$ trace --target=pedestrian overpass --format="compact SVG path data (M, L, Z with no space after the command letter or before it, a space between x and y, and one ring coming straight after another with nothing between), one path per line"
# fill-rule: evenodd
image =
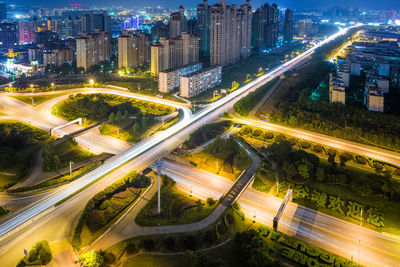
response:
M80 125L82 125L82 118L78 118L78 119L73 120L65 124L54 127L50 129L50 132L51 136L55 136L61 138L66 134L64 134L56 131L69 126L73 124L78 123Z
M276 215L273 220L273 228L276 233L278 230L278 224L281 217L286 207L288 202L292 200L293 196L293 189L288 189L288 190L278 211Z

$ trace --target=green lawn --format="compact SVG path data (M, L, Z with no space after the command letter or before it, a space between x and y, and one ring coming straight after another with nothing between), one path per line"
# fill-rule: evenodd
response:
M62 93L58 94L40 95L31 96L21 95L9 95L21 101L31 105L32 103L32 99L33 97L33 102L35 106L45 102L51 99L56 98L67 94L69 93Z
M50 140L50 135L43 131L33 127L27 124L15 121L2 121L0 125L0 188L5 189L10 187L18 182L29 174L37 155L41 147Z
M217 136L222 134L227 131L232 124L230 121L221 121L223 122L211 123L213 124L208 124L200 128L190 135L189 139L183 144L184 149L193 149L209 141Z
M146 187L150 186L151 180L147 177L142 175L138 175L133 171L106 188L103 191L99 192L89 200L80 216L78 223L75 227L73 234L73 239L72 243L75 248L84 247L90 244L95 240L130 207L134 203L138 200L140 195L144 192Z
M217 174L229 179L234 180L242 173L242 171L250 166L250 159L245 150L240 147L232 138L224 139L217 137L212 143L208 145L206 149L198 153L182 155L182 157L188 160L195 166L206 171Z
M133 124L134 120L130 120L126 121L123 121L119 123L112 124L108 123L106 124L102 124L102 126L100 126L100 132L105 135L108 135L113 137L127 142L131 140L132 140L132 135L129 130Z
M216 89L232 89L232 82L237 82L240 86L256 78L259 72L259 69L262 68L264 73L266 68L272 69L281 63L281 60L284 60L284 55L293 51L302 51L306 47L302 44L296 44L294 45L288 45L269 54L263 54L253 55L248 58L241 60L236 64L227 67L223 69L222 79L222 83L213 90L209 90L191 99L195 101L207 101L213 97L213 91ZM251 75L248 77L247 75Z
M79 93L61 102L57 103L52 110L52 114L53 114L69 121L82 117L87 118L87 122L90 124L96 122L108 120L111 113L113 113L115 118L119 111L123 116L126 110L130 116L136 116L147 114L151 114L157 116L167 115L174 111L174 108L168 106L156 104L151 102L107 94L96 94L84 95Z
M139 255L135 257L129 259L122 264L123 267L172 267L181 266L182 264L182 255L165 256L147 255L143 254L145 255Z
M80 148L78 144L71 139L69 139L65 141L56 145L56 153L60 159L61 163L60 168L63 168L69 166L69 162L78 163L88 159L94 156L96 156L95 155L87 151Z
M95 168L100 165L100 162L94 162L86 165L72 172L72 176L68 173L45 181L35 185L28 187L21 187L11 190L8 191L11 192L21 192L33 190L38 189L42 189L54 186L63 184L68 183L77 179L83 175L89 172Z
M158 81L154 78L123 78L119 79L114 79L104 82L107 84L127 88L132 92L152 96L161 96L165 99L177 102L184 103L186 102L172 96L176 92L163 93L159 92L158 87Z
M161 203L161 208L162 212L159 216L156 212L157 208L157 194L153 196L142 210L140 211L135 220L138 225L147 226L183 224L193 223L203 219L209 215L217 205L217 200L211 205L194 197L182 192L177 189L174 181L169 178L164 176L163 179L163 183L161 189L161 197L163 200Z

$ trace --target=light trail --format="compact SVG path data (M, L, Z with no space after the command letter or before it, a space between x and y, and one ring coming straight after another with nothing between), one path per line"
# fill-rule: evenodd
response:
M143 153L148 151L164 141L172 137L176 134L188 128L193 131L202 125L201 122L206 122L216 116L226 108L231 107L234 102L280 75L289 70L298 63L308 57L318 48L328 43L347 32L348 28L340 31L289 61L279 66L270 72L259 77L243 86L194 115L189 119L180 121L175 125L162 132L157 133L150 137L140 142L133 147L119 154L108 160L101 166L65 187L56 190L49 196L37 203L21 211L0 226L0 237L3 237L17 229L21 226L25 226L35 218L41 214L51 209L55 204L94 182L103 176Z

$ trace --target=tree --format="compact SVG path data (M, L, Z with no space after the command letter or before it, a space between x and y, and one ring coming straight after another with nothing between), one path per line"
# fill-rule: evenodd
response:
M328 157L328 161L331 165L334 170L336 168L336 164L334 155L330 154Z
M184 254L184 259L183 257L184 265L184 266L191 267L196 267L198 264L198 256L193 251L187 250Z
M271 154L272 159L278 163L281 163L287 160L289 158L288 157L293 150L292 146L289 142L285 141L279 143L275 143L271 145L267 148L267 152Z
M113 113L112 112L109 116L109 120L113 125L115 122L115 114Z
M135 122L131 129L131 134L133 139L136 140L140 139L141 132L140 125L136 122Z
M126 110L125 109L124 116L124 120L127 121L129 120L129 112Z
M300 164L299 166L298 164L297 170L298 168L298 173L304 180L308 180L310 177L310 170L308 165L306 164Z
M116 116L116 120L117 122L121 122L123 117L122 113L120 112L122 111L118 111Z
M319 167L318 167L316 171L316 178L318 182L322 182L324 180L325 176L325 172L323 168Z
M347 160L345 156L341 155L340 156L340 167L344 168L346 164Z
M86 267L100 267L104 265L104 260L103 256L98 252L93 250L83 254L81 258L81 266Z
M296 167L292 164L291 164L287 161L285 161L282 166L283 170L286 174L289 179L293 178L293 177L297 176L298 172Z
M242 263L243 265L248 266L252 266L256 267L267 266L273 262L272 258L268 255L269 249L266 243L254 229L250 229L250 230L239 233L236 234L234 238L234 246L235 252L238 258Z

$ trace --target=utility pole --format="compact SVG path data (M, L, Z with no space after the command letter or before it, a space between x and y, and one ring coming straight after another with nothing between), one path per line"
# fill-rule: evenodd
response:
M158 198L157 213L160 214L161 212L160 195L160 187L161 181L162 167L164 163L165 162L161 159L156 161L157 170L158 178Z
M72 178L72 166L73 162L71 161L69 163L70 171L70 175Z

